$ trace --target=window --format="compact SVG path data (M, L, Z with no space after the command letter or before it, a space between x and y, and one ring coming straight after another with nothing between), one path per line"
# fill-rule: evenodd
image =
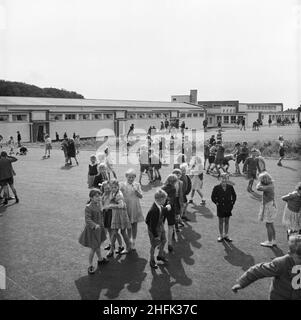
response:
M177 101L177 99L175 98L171 99L174 101Z
M231 124L237 123L236 122L236 116L231 116L230 118Z
M90 119L90 115L88 114L79 114L79 120L89 120Z
M0 115L0 121L8 121L9 120L9 116L7 115Z
M128 119L132 119L136 118L136 114L134 113L128 113L127 116Z
M142 114L138 114L138 118L142 119L145 118L145 114L141 113Z
M185 118L185 113L180 113L180 118Z
M165 118L169 118L170 114L169 113L165 113L163 114Z
M147 114L148 119L149 118L153 118L153 114Z
M198 113L193 113L193 117L198 117Z
M199 113L199 117L204 117L204 113Z
M23 115L25 114L21 115L13 115L12 118L13 121L27 121L27 115Z
M51 114L49 115L50 121L62 120L63 119L63 115L61 114Z
M221 121L222 120L222 116L217 116L217 121Z
M192 114L191 113L187 113L187 118L193 117L192 116Z
M92 119L95 120L101 120L102 118L102 114L92 114Z
M76 114L65 114L65 120L76 120Z
M113 114L104 114L104 118L105 120L112 119L113 119Z
M224 116L224 123L227 124L229 123L229 116Z
M160 113L156 113L156 118L161 118L161 114Z
M220 107L222 105L218 104L213 104L213 107Z

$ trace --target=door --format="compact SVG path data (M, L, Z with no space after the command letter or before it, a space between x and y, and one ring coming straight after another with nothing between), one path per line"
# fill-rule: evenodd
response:
M45 135L44 129L44 125L38 125L37 141L39 142L43 142L44 140L44 133Z

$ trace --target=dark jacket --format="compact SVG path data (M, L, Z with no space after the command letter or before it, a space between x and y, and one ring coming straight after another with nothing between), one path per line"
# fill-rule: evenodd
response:
M217 214L219 215L220 213L227 212L231 212L234 205L236 201L236 194L234 189L232 185L227 184L226 186L226 190L224 191L223 187L219 184L214 187L212 192L211 199L216 205L217 207Z
M190 193L192 185L190 177L187 175L183 176L183 174L180 179L183 183L183 190L184 196L186 196Z
M109 179L108 178L107 175L101 172L99 174L95 176L93 184L93 187L96 188L100 189L99 183L100 184L101 184L105 181Z
M5 157L0 157L0 180L5 180L10 178L13 177L14 173L12 165L12 162L16 162L17 160L17 158L9 156Z
M76 157L76 152L74 140L69 139L68 141L67 148L67 153L68 157L74 157L72 158Z
M153 204L150 210L148 212L145 221L148 226L149 230L150 230L154 237L158 237L158 230L161 224L162 226L163 222L163 221L166 216L167 210L165 207L162 207L161 218L160 215L160 211L155 202Z

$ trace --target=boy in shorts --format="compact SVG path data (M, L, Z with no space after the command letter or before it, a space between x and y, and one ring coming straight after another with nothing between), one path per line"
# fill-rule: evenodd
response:
M169 204L164 207L167 197L167 193L161 189L156 191L154 196L155 200L147 214L145 221L148 227L148 232L151 246L150 251L150 264L151 268L155 269L159 268L155 260L155 250L157 246L159 250L157 258L157 261L161 261L167 264L168 260L165 257L164 248L166 241L166 234L164 228L163 220L166 215L167 211L171 211L171 207Z

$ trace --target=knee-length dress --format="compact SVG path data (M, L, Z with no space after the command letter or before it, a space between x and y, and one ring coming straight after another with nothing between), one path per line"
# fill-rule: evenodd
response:
M124 199L122 192L119 190L117 193L112 195L110 204L112 204L116 206L112 208L112 217L111 228L114 229L119 229L123 230L124 229L131 228L131 224L127 213L125 200Z
M192 189L195 190L199 190L202 188L203 184L203 168L202 164L197 164L193 166L190 171L191 177Z
M282 200L287 202L284 212L282 221L285 226L289 229L296 231L300 231L301 229L301 198L300 194L296 191L294 191L282 197Z
M106 236L103 224L103 218L100 205L94 204L95 203L91 203L86 206L85 211L85 222L86 224L79 238L79 243L84 246L89 248L96 249L100 248L101 243L106 239ZM97 224L101 227L95 230Z
M138 192L142 194L142 192L140 184L134 181L132 185L127 182L123 182L120 186L120 189L122 192L125 200L127 211L131 224L134 223L143 222L144 220L142 209L140 204L140 200L137 196L135 192L136 188Z

